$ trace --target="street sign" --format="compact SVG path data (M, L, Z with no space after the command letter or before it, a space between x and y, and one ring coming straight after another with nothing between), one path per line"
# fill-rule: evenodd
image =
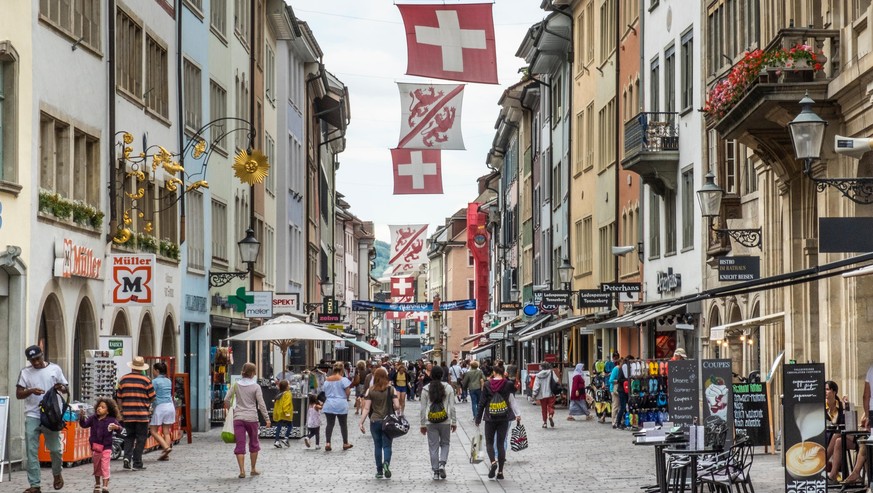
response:
M245 318L271 318L273 314L273 291L248 291L245 295L252 298L252 302L245 304Z
M499 306L499 310L517 310L521 309L521 303L516 301L513 301L509 302L501 302Z
M273 315L298 313L300 310L299 293L275 293L273 297Z
M536 315L539 313L539 309L536 305L532 304L528 304L524 306L523 312L525 316L527 316L531 317Z
M722 282L755 280L760 278L760 257L756 256L733 256L731 257L722 257L718 259L718 281Z
M550 290L546 291L534 292L534 299L538 300L539 308L545 313L553 313L557 311L560 306L567 306L572 307L572 291L564 290Z
M579 308L610 307L612 302L612 293L606 293L596 289L584 289L579 291L578 302Z
M342 321L342 315L338 314L318 313L316 318L316 322L320 324L332 324L337 323Z
M374 347L378 347L379 345L378 340L374 339L371 339L369 342L370 345Z

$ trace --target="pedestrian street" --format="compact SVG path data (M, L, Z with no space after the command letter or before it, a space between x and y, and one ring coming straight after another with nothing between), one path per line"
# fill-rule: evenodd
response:
M238 479L232 445L221 442L219 427L207 433L196 433L190 446L184 439L175 447L169 462L157 462L158 452L144 455L145 471L123 470L121 460L112 461L110 492L266 492L311 491L315 493L378 493L428 491L453 493L542 492L638 492L640 487L655 482L653 448L632 445L632 436L628 431L613 430L609 424L599 424L595 420L578 422L566 421L566 409L557 409L554 429L541 429L540 408L525 401L521 402L522 420L529 437L529 448L520 452L507 451L506 479L499 481L487 479L487 460L470 465L468 455L475 430L469 403L457 404L458 428L452 439L446 481L433 481L428 458L426 438L418 432L419 405L417 401L407 403L406 413L412 427L407 435L394 441L391 479L376 479L371 436L360 434L354 410L349 416L350 440L355 447L342 452L338 425L333 432L333 452L305 448L302 440L292 440L289 449L274 448L272 439L264 439L258 463L261 476ZM779 463L779 455L755 455L751 474L757 493L776 493L784 491L783 470ZM91 492L94 485L90 463L64 469L65 492ZM27 486L24 472L12 473L12 482L0 482L0 493L23 491ZM43 492L51 491L51 469L43 468ZM325 430L321 429L323 447Z

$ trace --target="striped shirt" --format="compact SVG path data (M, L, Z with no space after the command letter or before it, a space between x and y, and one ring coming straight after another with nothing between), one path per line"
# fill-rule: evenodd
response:
M156 394L149 377L133 372L125 375L120 379L117 393L117 397L121 410L124 422L149 422L150 418L150 405Z

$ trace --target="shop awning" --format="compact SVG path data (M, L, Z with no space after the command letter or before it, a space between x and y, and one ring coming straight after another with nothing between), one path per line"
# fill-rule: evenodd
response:
M520 320L522 316L519 316L503 322L494 327L479 333L474 334L465 338L461 345L461 346L465 346L471 344L477 340L483 337L488 337L488 335L494 332L504 329L511 324Z
M554 323L534 331L526 333L523 337L519 338L517 342L525 342L530 340L548 335L557 331L560 331L581 323L588 317L584 316L579 316L577 317L572 317L558 321Z
M541 315L540 318L534 320L525 326L517 330L514 334L517 338L538 329L541 326L552 316L550 315Z
M496 341L474 348L470 351L470 354L477 354L491 349L498 345L500 341Z
M352 339L345 339L345 343L352 345L364 351L369 353L374 354L384 353L385 351L376 347L374 347L369 344L365 342L359 341Z
M610 328L635 327L639 324L681 311L685 311L686 303L677 304L659 305L651 307L634 310L612 319L590 324L585 328L588 330Z
M772 314L753 318L721 325L711 327L710 332L710 340L718 341L724 339L725 335L728 330L734 330L750 328L777 323L783 320L784 316L784 311Z

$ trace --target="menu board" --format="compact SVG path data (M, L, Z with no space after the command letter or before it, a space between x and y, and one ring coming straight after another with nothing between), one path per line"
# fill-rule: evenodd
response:
M702 385L704 397L703 424L706 428L706 447L730 447L733 440L733 415L730 411L732 407L732 363L730 359L706 359L702 362Z
M750 439L753 446L773 446L772 437L772 423L770 414L769 395L766 383L744 383L733 385L733 418L737 435L744 434Z
M827 489L824 473L827 461L825 443L825 410L824 363L810 363L808 364L789 364L783 366L784 399L783 405L785 475L785 493L825 493Z
M686 431L689 425L698 424L699 416L699 392L700 384L697 371L698 360L677 360L668 362L668 378L669 410L670 420L677 425L681 425Z

